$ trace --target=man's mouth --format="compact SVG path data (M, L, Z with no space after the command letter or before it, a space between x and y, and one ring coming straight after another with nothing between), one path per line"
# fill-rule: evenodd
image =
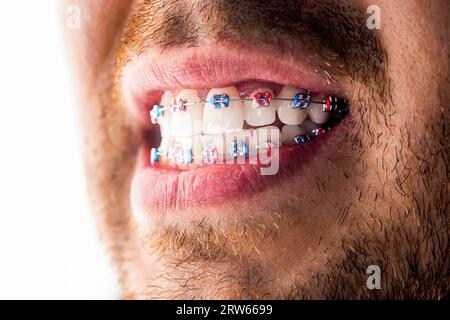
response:
M329 146L328 139L342 126L341 122L349 112L347 101L341 92L310 66L244 49L214 49L215 55L207 50L186 49L181 53L162 55L151 53L138 58L126 67L123 80L126 101L144 125L146 140L141 149L139 161L132 185L132 200L135 207L150 214L162 211L170 212L194 206L212 206L219 202L254 196L266 189L275 187L280 178L289 179L300 168L306 169L311 159L319 159L320 149L339 147Z
M221 163L225 160L229 162L239 157L248 157L263 152L270 156L273 150L284 145L304 144L330 131L348 112L347 100L331 96L321 96L304 89L285 86L279 89L279 84L261 84L257 80L234 86L210 89L206 95L199 90L185 88L175 95L169 91L164 92L160 104L154 105L150 115L152 123L160 126L162 139L160 146L151 150L150 159L153 165L164 163L177 167L196 163L205 165Z

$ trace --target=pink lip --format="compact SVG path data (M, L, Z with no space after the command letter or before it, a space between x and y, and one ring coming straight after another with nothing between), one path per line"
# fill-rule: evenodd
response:
M329 84L326 78L317 72L313 61L295 61L286 57L282 59L266 53L262 50L254 50L247 48L215 46L204 46L200 48L189 48L170 51L161 53L155 49L149 49L147 53L136 57L132 62L125 66L122 79L124 90L125 103L138 118L143 125L149 127L148 114L154 104L158 104L162 93L166 90L172 90L193 88L197 89L226 87L231 84L246 80L260 80L307 89L321 94L340 94L342 90Z
M281 179L288 178L296 171L306 167L310 161L316 157L317 152L328 144L329 139L346 125L342 124L326 135L318 138L304 145L288 146L281 147L279 151L279 172L274 175L261 175L261 164L229 164L197 166L189 170L164 169L150 165L149 160L149 150L146 146L141 149L136 172L132 184L133 200L139 207L149 213L166 212L173 210L182 210L183 208L224 202L230 200L234 201L248 197L271 187L276 186L276 182Z
M337 94L342 90L332 87L309 66L301 62L293 62L293 59L282 59L250 49L222 47L213 47L191 48L161 54L151 49L124 67L123 82L126 103L139 118L147 129L151 129L148 113L153 104L159 103L160 95L166 90L175 90L185 88L205 88L222 87L236 82L255 79L299 87L326 94ZM257 194L270 186L275 186L277 180L291 177L293 172L308 165L308 163L339 129L344 126L340 125L329 133L304 145L281 147L279 155L279 170L277 174L266 176L260 174L261 165L245 164L192 166L189 170L167 169L149 164L149 145L142 146L136 171L132 183L132 197L134 204L149 214L174 210L201 205L213 205L219 202L240 199Z

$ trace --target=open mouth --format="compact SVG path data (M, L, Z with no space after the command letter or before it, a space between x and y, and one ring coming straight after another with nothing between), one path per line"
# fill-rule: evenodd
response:
M160 104L154 105L150 115L153 124L159 124L162 139L159 147L151 149L150 160L153 165L162 163L176 167L193 164L211 165L225 162L229 163L240 157L245 158L263 153L270 157L274 149L287 145L304 144L327 133L348 114L348 104L346 100L338 97L313 94L308 90L285 86L281 88L279 84L262 83L258 81L249 81L235 86L209 89L206 96L195 89L183 89L175 96L170 90L164 93Z
M142 148L132 186L132 199L135 205L147 212L180 210L189 206L210 205L231 199L253 196L266 189L276 187L276 182L281 177L288 177L314 159L345 118L349 112L348 102L342 94L309 66L246 50L227 48L219 51L216 46L212 52L205 48L200 52L195 49L186 49L181 53L168 54L164 56L150 53L131 62L125 70L124 77L125 95L127 102L145 125L147 139Z

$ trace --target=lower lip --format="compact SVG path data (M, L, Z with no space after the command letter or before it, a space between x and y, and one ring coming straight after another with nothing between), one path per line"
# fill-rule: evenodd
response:
M282 146L279 150L279 171L273 175L261 175L261 168L265 166L258 164L229 164L194 166L185 170L163 168L151 165L149 161L149 146L143 146L140 151L137 168L132 181L132 195L133 205L143 211L152 214L182 210L189 207L208 206L229 201L234 201L247 198L267 189L276 187L280 180L288 179L296 172L305 168L312 159L316 158L321 148L327 145L331 137L341 131L345 124L341 123L327 134L302 145L288 146Z

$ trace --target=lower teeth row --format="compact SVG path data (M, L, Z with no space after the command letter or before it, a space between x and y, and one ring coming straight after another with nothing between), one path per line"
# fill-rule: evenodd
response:
M164 148L160 147L151 149L150 158L152 165L161 161L167 161L176 166L197 162L206 165L217 164L222 158L220 157L219 148L224 149L223 146L228 146L225 155L226 159L246 158L250 156L263 153L269 157L273 149L278 148L282 145L278 137L275 139L266 138L263 143L256 144L256 147L250 148L249 142L244 139L238 139L234 138L231 142L222 144L222 146L207 144L203 145L201 152L193 152L192 146L184 146L183 143L177 142L169 147ZM317 137L322 136L329 132L338 121L335 121L315 128L304 134L298 135L294 138L295 144L304 144L311 141ZM200 139L200 136L195 137Z
M180 143L173 146L165 153L161 152L158 147L151 150L151 163L157 163L162 156L175 165L180 165L193 163L196 159L200 160L202 164L206 165L215 164L220 160L218 151L216 147L210 146L204 149L200 157L194 157L193 155L192 148L183 148ZM230 144L229 153L230 158L247 157L250 155L248 144L241 140L235 140ZM268 140L263 147L258 148L258 151L264 150L268 156L270 156L272 149L279 147L279 145Z

